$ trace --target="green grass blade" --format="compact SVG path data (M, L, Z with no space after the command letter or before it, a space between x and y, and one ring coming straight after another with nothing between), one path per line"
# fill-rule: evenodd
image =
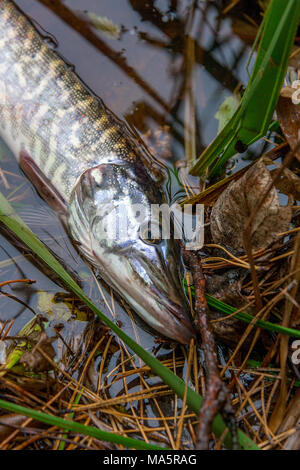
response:
M300 0L271 0L267 10L261 39L256 61L247 87L238 109L223 130L206 149L190 171L192 175L202 175L211 164L215 163L219 156L223 152L222 156L217 162L210 173L211 176L216 173L223 164L237 152L236 146L239 141L247 147L263 136L268 130L276 105L287 68L289 58L300 17Z
M77 433L96 438L100 440L117 444L123 445L128 448L132 448L142 450L162 450L163 448L155 445L149 444L141 440L130 438L101 430L97 428L81 424L71 420L69 420L51 415L25 407L0 399L0 408L4 409L10 412L20 414L52 426L56 426L64 430Z
M255 326L260 327L266 330L271 331L282 334L297 338L300 338L300 331L290 328L284 327L280 325L267 321L262 320L258 320L255 322ZM222 302L207 294L206 297L208 305L213 308L222 312L227 315L231 314L237 311L237 309L223 302ZM245 322L249 324L253 320L253 316L245 312L240 312L235 315L235 319L236 318Z
M185 385L184 381L175 375L170 369L166 367L124 332L99 310L54 257L14 211L10 204L0 191L0 220L55 272L68 287L71 290L117 335L121 340L151 368L153 372L161 378L179 397L183 398L185 394ZM186 405L193 411L198 414L203 401L202 397L188 386L186 398ZM241 448L248 450L259 450L258 446L245 434L240 430L238 430L238 437ZM219 414L214 420L212 427L213 431L217 436L221 436L226 428L226 424ZM224 440L225 447L231 448L232 442L231 434L228 432Z
M262 361L258 361L251 359L250 358L247 362L246 367L248 368L257 369L261 367L262 367ZM289 376L286 380L288 384L289 383L293 382L293 387L298 387L300 386L300 382L296 380L293 379L295 378L289 378ZM271 380L273 381L278 380L278 377L276 372L272 371L268 372L271 374L275 374L273 378L269 377L266 377L266 380ZM274 366L272 363L268 365L268 368L275 368L275 364Z
M262 328L266 330L271 331L300 339L300 331L295 329L286 327L267 321L261 320L257 320L254 324L254 326ZM223 302L208 294L205 295L208 306L209 306L225 314L226 315L230 315L239 310ZM250 324L253 320L253 316L245 312L236 313L235 318L245 322L245 323ZM192 285L191 287L192 295L194 295L194 289ZM187 289L185 281L184 283L185 289Z
M80 393L78 393L75 398L74 402L75 406L77 404L79 404L82 394ZM58 450L64 450L65 448L66 442L62 440L61 440L59 445ZM71 420L74 418L74 412L71 412L68 417L68 418L66 419ZM65 438L67 438L68 434L66 433L62 436Z
M299 6L300 2L297 0L298 8L298 15L293 1L283 3L284 0L276 0L273 9L271 4L267 11L265 27L259 48L258 54L250 80L243 98L242 106L243 114L237 138L239 140L248 146L264 136L268 130L278 99L282 85L287 69L289 56L292 48L297 28L299 22L300 10ZM235 146L236 141L234 141L231 148L229 147L218 161L212 170L211 174L215 174L223 164L236 153Z

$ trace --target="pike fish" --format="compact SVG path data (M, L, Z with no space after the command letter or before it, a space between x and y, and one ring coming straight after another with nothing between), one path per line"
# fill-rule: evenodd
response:
M185 344L194 334L178 272L180 256L172 239L149 239L145 233L141 233L141 223L134 211L135 204L140 204L145 210L146 221L150 216L151 205L165 203L164 191L156 184L137 144L130 138L123 125L116 120L100 101L83 84L79 78L53 49L45 41L31 22L11 0L0 0L0 134L17 159L22 169L44 199L64 218L70 235L81 253L98 271L100 275L133 309L145 322L162 335ZM111 239L105 236L112 211L125 208L129 216L130 238L118 237Z

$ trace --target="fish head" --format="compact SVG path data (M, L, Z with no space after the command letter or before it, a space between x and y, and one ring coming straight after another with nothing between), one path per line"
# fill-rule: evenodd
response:
M68 221L70 232L83 254L94 266L104 280L120 294L141 318L155 330L164 336L185 344L193 337L194 333L183 288L180 281L179 268L181 264L180 253L172 237L162 236L162 221L168 217L167 211L160 212L158 217L153 219L153 205L157 208L164 204L163 193L156 185L144 168L131 165L104 163L87 171L82 175L73 192L70 203Z

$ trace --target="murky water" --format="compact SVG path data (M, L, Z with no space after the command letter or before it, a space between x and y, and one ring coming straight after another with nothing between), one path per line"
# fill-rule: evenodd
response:
M246 84L249 79L245 67L251 48L233 31L231 17L221 16L222 2L162 0L153 1L131 0L71 0L59 1L37 0L16 0L17 4L46 31L55 37L58 44L58 50L75 69L84 82L97 94L114 113L147 142L154 156L170 167L185 157L184 136L185 108L185 46L187 34L195 38L195 65L194 69L197 155L207 146L217 133L218 123L214 116L226 97L233 93L239 83ZM138 326L134 328L131 320L121 306L104 287L100 292L86 264L82 261L66 236L56 216L40 198L34 189L20 171L9 149L1 142L0 181L1 189L34 232L64 261L65 265L81 282L85 290L105 314L121 322L123 329L150 350L154 348L155 337ZM66 291L28 258L2 234L0 240L0 268L1 280L29 278L37 281L31 286L17 285L3 288L24 303L2 296L0 298L0 321L16 319L11 331L15 335L34 315L26 306L30 306L35 312L50 315L45 306L45 293L49 294L48 303L55 294ZM65 316L56 316L53 308L48 333L55 324L63 322L65 327L62 334L67 338L80 336L86 327L88 318L74 319L74 311L65 312ZM120 39L109 37L91 26L86 20L86 11L106 17L120 28ZM244 165L244 160L261 151L264 144L260 143L253 150L237 160L237 167ZM187 22L192 3L195 8L192 28L188 29Z

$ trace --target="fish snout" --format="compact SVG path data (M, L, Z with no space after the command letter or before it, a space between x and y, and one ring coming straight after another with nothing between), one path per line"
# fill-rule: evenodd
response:
M161 304L161 308L164 319L164 329L162 332L165 336L178 342L182 344L188 344L192 338L196 339L196 333L190 315L186 312L189 310L184 298L181 303L173 302L169 299L165 301L160 297L159 304Z

